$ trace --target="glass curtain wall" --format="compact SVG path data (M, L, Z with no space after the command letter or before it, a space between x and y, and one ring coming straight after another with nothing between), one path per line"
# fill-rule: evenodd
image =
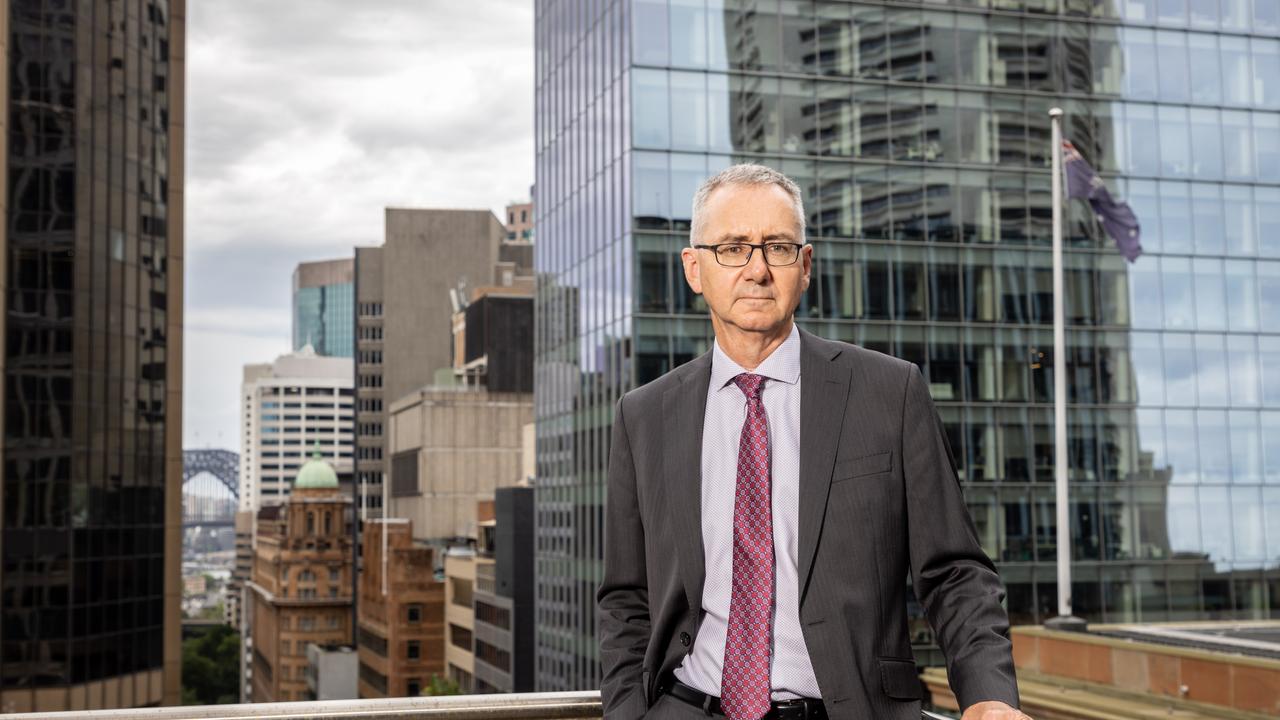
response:
M582 2L538 3L539 375L539 482L565 483L562 505L540 504L540 544L558 537L579 581L597 581L605 428L617 395L707 351L711 337L704 304L685 285L677 253L687 243L692 192L703 178L734 162L758 161L785 171L803 187L815 258L814 281L797 311L804 328L917 362L939 407L984 547L1002 569L1014 623L1040 622L1056 613L1052 392L1055 363L1067 373L1075 612L1095 622L1272 617L1280 606L1280 50L1280 1L964 0L943 4L770 0L634 0L617 9L626 31L602 34ZM1064 108L1064 133L1142 221L1145 256L1128 266L1080 200L1066 214L1067 354L1053 358L1049 107ZM601 77L623 80L621 117L602 122L589 112ZM561 596L539 598L539 608L560 607L590 632L590 594L565 585ZM539 668L573 687L592 687L598 676L548 664ZM610 43L631 43L620 68L593 62ZM933 643L926 623L916 623L921 651ZM591 181L618 166L623 174L604 187ZM594 654L593 635L580 652Z

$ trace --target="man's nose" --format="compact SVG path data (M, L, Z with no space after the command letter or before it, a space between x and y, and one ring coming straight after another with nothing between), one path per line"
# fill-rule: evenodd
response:
M743 270L743 276L748 279L758 282L763 282L770 276L770 269L765 259L764 248L753 248L749 261Z

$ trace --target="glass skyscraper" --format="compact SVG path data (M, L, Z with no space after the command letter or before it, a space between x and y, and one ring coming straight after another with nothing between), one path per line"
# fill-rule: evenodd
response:
M1280 0L959 0L943 3L782 0L540 0L536 10L537 427L539 690L598 687L593 591L600 577L603 492L612 406L619 395L708 350L711 339L704 303L685 285L677 253L687 243L692 193L703 178L734 162L757 161L785 171L804 189L815 275L796 317L810 331L909 359L921 367L937 403L984 548L1001 568L1013 623L1036 623L1056 614L1049 107L1064 108L1064 134L1139 215L1146 255L1126 265L1082 201L1068 207L1066 260L1068 410L1074 611L1093 622L1274 617L1280 604ZM928 625L918 618L913 629L919 661L937 661Z
M293 348L295 352L310 344L318 355L333 357L354 357L354 325L355 312L354 299L354 261L351 257L337 260L300 263L293 274L292 323Z
M3 481L0 485L0 712L61 711L180 703L180 620L182 529L182 370L185 5L184 1L10 0L1 4L5 64L4 223Z

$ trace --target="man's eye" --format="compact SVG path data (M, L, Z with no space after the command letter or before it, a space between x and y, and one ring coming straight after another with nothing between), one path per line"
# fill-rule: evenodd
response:
M790 250L790 246L783 244L770 244L766 246L769 253L776 255L782 255L789 254Z
M721 253L727 255L738 255L745 252L745 246L736 244L722 246L720 250Z

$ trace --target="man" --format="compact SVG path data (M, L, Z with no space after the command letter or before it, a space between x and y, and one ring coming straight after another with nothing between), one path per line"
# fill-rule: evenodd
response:
M907 632L906 573L948 659L948 678L967 720L1026 720L1020 711L1001 582L978 544L936 410L916 365L799 330L792 316L810 281L812 263L799 188L782 174L758 165L736 165L705 181L694 197L691 246L681 251L686 281L707 303L716 340L711 351L621 398L616 410L608 475L604 578L597 595L605 716L619 720L724 717L730 720L919 719L922 694Z

